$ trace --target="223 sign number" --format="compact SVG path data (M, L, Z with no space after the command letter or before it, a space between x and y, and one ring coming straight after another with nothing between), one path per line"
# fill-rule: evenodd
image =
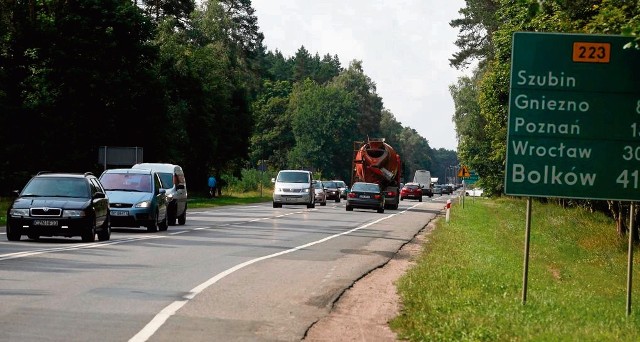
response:
M573 42L573 51L572 60L575 62L605 63L609 63L610 61L611 43L602 43L580 42Z

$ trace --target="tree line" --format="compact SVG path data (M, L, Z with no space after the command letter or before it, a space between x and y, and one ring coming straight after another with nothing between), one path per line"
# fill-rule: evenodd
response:
M198 4L193 0L5 0L0 3L0 146L0 192L21 188L32 174L40 170L102 172L97 156L100 146L143 146L145 161L180 163L187 172L194 189L205 189L207 176L214 172L240 175L242 170L265 164L272 170L283 168L309 168L327 178L350 179L354 141L383 136L403 156L405 176L417 169L443 168L457 163L455 151L431 149L427 140L410 127L403 126L384 105L373 80L365 74L362 61L355 60L343 67L337 55L310 53L302 45L293 56L284 56L279 50L269 50L263 44L264 37L250 0L208 0Z
M462 163L477 171L486 192L495 195L502 195L506 153L507 119L508 109L512 34L517 31L609 34L622 34L631 36L628 48L638 48L640 41L640 3L636 0L522 0L516 1L494 0L466 0L466 6L459 11L461 17L450 22L451 26L460 30L456 44L459 49L449 61L452 66L463 69L475 64L470 76L461 77L450 89L455 105L454 122L458 139L458 155ZM618 233L623 234L628 230L629 205L615 201L591 201L564 199L555 199L563 205L577 205L606 212L618 221ZM634 230L639 229L636 223Z

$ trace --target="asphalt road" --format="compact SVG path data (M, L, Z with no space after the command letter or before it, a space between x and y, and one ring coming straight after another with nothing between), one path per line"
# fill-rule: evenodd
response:
M42 238L38 241L24 239L19 242L8 242L3 227L0 231L0 341L299 341L314 322L328 313L333 302L356 281L372 270L383 265L438 214L442 212L447 196L424 197L424 202L402 200L399 210L386 210L383 215L371 210L345 211L344 201L310 209L302 206L286 206L274 210L270 203L189 211L186 226L172 226L165 232L147 233L145 229L114 228L110 242L82 243L79 238Z

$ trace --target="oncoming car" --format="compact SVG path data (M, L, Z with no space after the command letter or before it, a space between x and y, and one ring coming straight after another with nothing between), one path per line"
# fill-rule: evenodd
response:
M110 200L110 214L112 225L118 227L136 227L145 226L147 231L154 232L160 230L166 230L168 225L167 218L167 204L166 191L163 187L158 173L148 169L110 169L103 172L100 178Z
M109 202L104 189L98 179L91 173L78 174L72 173L46 173L42 172L32 178L21 191L13 191L18 196L8 208L6 233L8 241L20 241L22 234L33 240L37 240L42 236L62 236L67 237L80 236L83 242L94 242L97 233L99 241L106 241L110 239L111 232L109 210Z
M305 205L309 208L315 208L315 195L313 185L313 179L311 171L299 170L282 170L278 172L278 176L271 181L275 183L273 195L273 208L280 208L284 204L290 204Z
M326 198L326 191L321 180L314 180L313 182L315 194L314 201L322 206L326 206L327 203Z

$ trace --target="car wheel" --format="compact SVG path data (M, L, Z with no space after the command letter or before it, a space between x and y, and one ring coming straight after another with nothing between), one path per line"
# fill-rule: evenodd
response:
M313 203L307 204L307 208L315 208L315 202Z
M336 203L340 203L341 199L339 198L338 197L335 201Z
M404 199L404 197L400 197L400 201L403 201Z
M353 211L353 207L352 207L348 205L346 207L346 211Z
M147 226L147 231L150 232L157 232L158 230L158 224L157 219L159 215L158 211L156 211L155 216Z
M282 204L274 202L273 203L273 208L281 208L282 206Z
M37 241L38 240L40 236L37 234L29 234L27 235L29 239Z
M184 225L186 222L187 209L187 205L185 203L185 208L183 212L179 217L178 215L178 224L180 225Z
M86 230L81 233L81 238L83 242L93 242L95 241L96 231L96 227L95 220L94 218L94 222L90 229Z
M377 212L380 213L384 213L384 208L381 208L377 209Z
M326 204L326 201L322 202L319 204L322 206L326 206L327 202Z
M177 209L176 207L176 212L172 212L172 213L167 212L167 220L166 218L167 224L172 226L176 224L176 218L177 220L176 214L177 216Z
M107 241L110 239L111 231L110 219L108 216L102 227L101 231L97 233L99 242L100 241Z
M419 200L419 202L422 202L422 197L420 197Z
M159 230L162 231L166 231L168 228L168 217L165 215L164 219L158 224Z
M19 241L21 238L21 234L18 232L14 232L10 225L7 225L7 229L6 234L8 242L9 241Z

